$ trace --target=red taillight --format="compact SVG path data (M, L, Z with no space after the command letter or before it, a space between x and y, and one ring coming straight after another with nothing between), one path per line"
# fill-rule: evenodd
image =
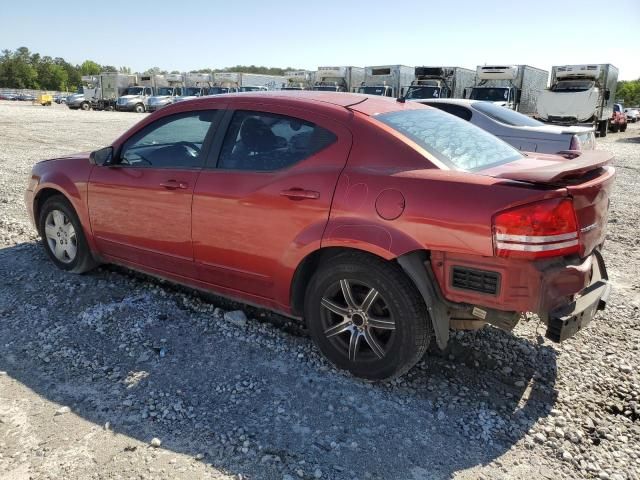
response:
M582 146L579 138L577 135L573 135L571 139L569 150L581 150Z
M578 229L576 216L572 200L565 198L547 200L518 207L496 214L493 221L494 243L495 255L502 257L539 258L555 256L563 256L578 253L579 249Z

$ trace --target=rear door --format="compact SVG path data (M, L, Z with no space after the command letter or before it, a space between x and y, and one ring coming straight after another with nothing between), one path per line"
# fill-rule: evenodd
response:
M308 252L318 248L328 218L334 190L341 171L345 165L351 146L351 133L347 128L328 118L290 107L239 103L227 113L227 130L217 141L219 154L201 174L195 188L193 206L193 236L195 260L201 280L237 292L270 299L275 297L275 284L284 271L292 271Z

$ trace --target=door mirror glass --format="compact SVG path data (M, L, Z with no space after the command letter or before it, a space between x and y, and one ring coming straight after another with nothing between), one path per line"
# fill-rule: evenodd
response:
M91 163L99 166L103 166L108 165L112 163L113 157L113 147L109 146L92 152L90 155L90 159Z

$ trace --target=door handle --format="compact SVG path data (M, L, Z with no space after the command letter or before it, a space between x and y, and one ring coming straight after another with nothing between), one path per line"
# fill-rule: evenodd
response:
M186 189L188 188L188 184L184 182L180 182L175 180L167 180L167 181L160 183L160 186L170 190L181 189Z
M300 188L293 188L281 191L280 194L293 200L316 199L320 198L320 193L316 191L302 189Z

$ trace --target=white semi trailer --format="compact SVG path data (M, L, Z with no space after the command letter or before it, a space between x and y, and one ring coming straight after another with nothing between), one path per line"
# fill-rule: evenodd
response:
M476 72L472 70L460 67L420 66L422 67L415 67L415 77L410 86L406 88L404 95L405 99L422 99L445 98L464 98L465 91L473 86L475 82Z
M542 92L538 99L537 106L537 117L544 122L563 125L578 125L593 126L600 136L604 137L607 133L609 120L612 116L618 77L618 69L610 64L588 64L584 65L552 66L550 88Z
M546 88L549 76L548 71L526 65L486 65L476 67L476 82L469 95L469 99L489 101L527 115L535 115L537 99L541 92Z
M384 96L391 97L399 97L402 93L402 88L411 84L414 77L414 67L399 65L388 65L384 66L373 66L365 67L365 76L363 84L358 89L358 93Z
M365 73L365 69L361 67L349 66L325 66L323 67L318 67L314 84L312 90L321 91L348 92L355 92L361 86L364 81Z

